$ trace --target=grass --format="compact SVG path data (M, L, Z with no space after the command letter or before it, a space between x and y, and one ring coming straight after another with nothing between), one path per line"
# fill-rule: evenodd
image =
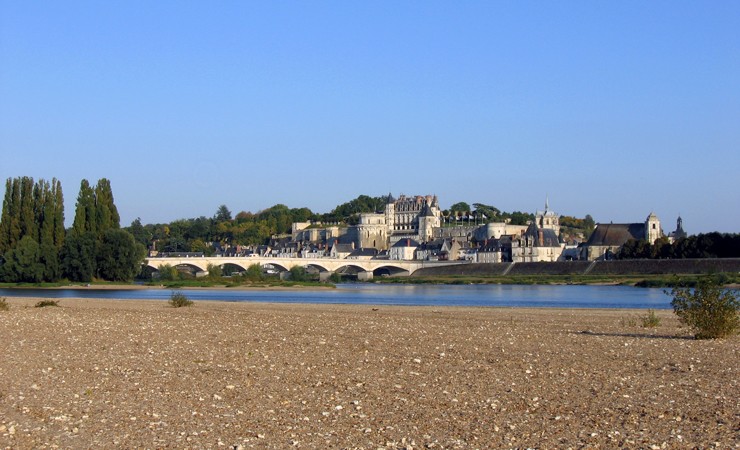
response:
M179 291L173 291L170 298L169 303L172 307L178 308L183 307L188 307L193 305L193 301L189 299L186 295Z
M393 277L376 277L373 281L377 283L424 284L497 284L520 285L586 285L603 284L658 288L676 286L677 275L662 274L650 275L581 275L577 274L555 275L538 274L536 275L452 275ZM722 274L721 280L723 284L740 283L740 275L732 274ZM683 282L692 285L703 275L689 275L680 277Z
M47 307L57 307L59 306L59 302L55 300L44 300L37 302L34 306L38 308Z
M655 328L659 326L662 320L656 315L654 310L649 309L647 313L640 317L642 328Z

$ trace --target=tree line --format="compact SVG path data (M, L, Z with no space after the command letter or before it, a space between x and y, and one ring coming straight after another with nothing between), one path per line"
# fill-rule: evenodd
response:
M671 243L665 236L651 244L644 240L629 240L624 244L616 255L617 259L673 259L696 258L740 258L740 234L712 232L679 239Z
M20 177L7 180L0 225L0 282L55 282L63 279L79 282L89 282L95 279L115 281L130 281L140 272L141 264L146 254L146 247L135 240L132 234L120 228L120 217L116 208L109 179L100 179L94 187L86 180L82 180L76 206L73 226L69 229L64 229L64 214L62 184L54 178L50 183L42 179L36 182L31 177Z

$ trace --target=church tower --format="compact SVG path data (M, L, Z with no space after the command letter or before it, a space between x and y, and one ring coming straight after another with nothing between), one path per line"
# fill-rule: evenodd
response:
M662 232L659 219L652 211L647 218L645 224L645 237L648 242L652 244L658 239L662 236Z
M545 207L545 211L537 211L535 215L535 222L537 227L543 229L552 229L558 236L560 233L559 217L557 213L549 209L549 198L546 197Z

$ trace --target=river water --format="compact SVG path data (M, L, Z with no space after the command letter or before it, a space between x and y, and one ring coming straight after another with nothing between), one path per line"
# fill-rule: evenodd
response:
M353 284L339 284L336 289L317 290L303 289L271 290L207 289L184 289L180 290L193 301L264 302L291 303L440 306L515 307L590 308L608 308L667 309L671 308L669 296L662 289L621 286L524 285L409 285L357 283ZM96 289L92 287L75 289L0 289L0 297L88 298L158 300L168 301L172 291L165 289L146 289L124 290Z

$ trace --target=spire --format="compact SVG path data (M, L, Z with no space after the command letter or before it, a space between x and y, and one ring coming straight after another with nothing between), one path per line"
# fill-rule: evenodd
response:
M545 211L548 211L549 209L549 195L546 194L546 200L545 207Z

